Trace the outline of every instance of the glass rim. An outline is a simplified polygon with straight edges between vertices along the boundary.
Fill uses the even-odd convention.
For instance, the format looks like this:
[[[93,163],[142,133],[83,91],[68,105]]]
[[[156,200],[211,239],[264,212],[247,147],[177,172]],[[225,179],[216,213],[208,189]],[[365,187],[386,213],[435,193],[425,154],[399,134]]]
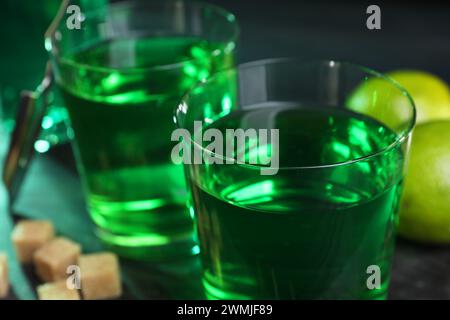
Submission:
[[[382,73],[361,65],[343,60],[323,59],[312,59],[306,60],[297,58],[285,57],[281,58],[272,58],[253,61],[243,63],[232,68],[222,70],[199,82],[188,91],[180,100],[175,110],[174,118],[177,128],[186,128],[181,125],[178,113],[180,105],[184,103],[196,88],[201,88],[217,79],[221,74],[228,73],[233,71],[238,73],[240,69],[250,69],[258,66],[279,64],[284,63],[294,63],[306,65],[325,63],[332,63],[349,66],[353,68],[358,69],[363,72],[381,79],[387,82],[397,89],[407,98],[412,109],[412,115],[410,119],[407,128],[397,135],[394,142],[376,151],[363,156],[345,161],[320,165],[298,166],[279,166],[278,170],[324,169],[343,166],[369,160],[391,151],[406,141],[411,134],[416,123],[417,113],[416,107],[414,101],[408,91],[400,84],[392,78]],[[258,170],[267,166],[256,164],[239,163],[234,159],[228,158],[224,155],[220,155],[210,151],[199,145],[192,139],[191,140],[194,146],[209,154],[224,160],[233,160],[236,165],[250,168]]]
[[[117,68],[100,66],[96,66],[89,64],[77,62],[70,58],[65,58],[55,51],[57,38],[57,34],[62,24],[65,24],[64,14],[67,7],[67,1],[63,1],[58,11],[44,36],[46,50],[52,57],[56,58],[59,64],[64,64],[76,68],[83,68],[87,70],[100,73],[107,72],[119,72],[123,74],[137,74],[155,71],[167,71],[180,69],[187,63],[195,61],[194,58],[179,62],[165,64],[148,67]],[[218,56],[226,53],[226,49],[231,45],[235,46],[240,34],[240,28],[235,15],[231,12],[215,4],[199,0],[181,0],[185,4],[190,7],[208,8],[215,11],[227,21],[233,25],[233,31],[229,39],[223,42],[225,47],[217,49],[217,53],[212,52],[210,56]],[[147,2],[143,2],[135,0],[126,0],[120,2],[103,4],[86,12],[82,12],[84,18],[97,15],[109,7],[111,7],[115,10],[124,10],[135,7],[148,7],[154,4],[166,5],[172,3],[179,3],[180,0],[154,0]]]

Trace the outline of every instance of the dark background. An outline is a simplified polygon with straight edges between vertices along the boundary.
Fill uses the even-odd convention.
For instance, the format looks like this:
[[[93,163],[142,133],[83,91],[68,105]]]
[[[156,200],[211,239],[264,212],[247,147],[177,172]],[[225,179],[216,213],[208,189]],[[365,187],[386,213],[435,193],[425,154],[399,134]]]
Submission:
[[[421,69],[437,74],[450,82],[450,3],[427,1],[414,2],[392,1],[300,1],[212,0],[208,2],[217,4],[235,13],[241,26],[241,32],[239,57],[241,62],[272,57],[294,56],[308,59],[325,58],[355,62],[382,71],[398,69]],[[381,10],[381,30],[368,30],[366,26],[366,9],[371,4],[378,4]]]

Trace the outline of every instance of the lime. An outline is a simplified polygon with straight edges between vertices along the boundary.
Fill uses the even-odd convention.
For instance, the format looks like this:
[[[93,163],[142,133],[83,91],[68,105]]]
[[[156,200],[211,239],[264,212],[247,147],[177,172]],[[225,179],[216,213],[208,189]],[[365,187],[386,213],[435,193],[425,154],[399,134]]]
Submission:
[[[383,79],[377,78],[371,78],[359,85],[347,101],[347,106],[351,109],[371,116],[381,121],[389,126],[393,129],[402,129],[403,122],[411,116],[408,114],[410,101],[394,86]],[[410,70],[399,70],[387,74],[387,76],[392,78],[405,88],[415,102],[417,114],[416,123],[421,123],[434,120],[446,119],[450,119],[450,90],[446,83],[439,78],[427,72]]]
[[[421,71],[396,71],[386,74],[390,77],[402,85],[412,97],[416,106],[417,116],[416,123],[420,123],[428,121],[443,119],[450,119],[450,90],[444,81],[432,74]]]
[[[434,121],[418,125],[414,131],[411,146],[410,159],[405,180],[403,197],[400,211],[399,230],[400,234],[410,239],[434,243],[450,243],[450,120]]]

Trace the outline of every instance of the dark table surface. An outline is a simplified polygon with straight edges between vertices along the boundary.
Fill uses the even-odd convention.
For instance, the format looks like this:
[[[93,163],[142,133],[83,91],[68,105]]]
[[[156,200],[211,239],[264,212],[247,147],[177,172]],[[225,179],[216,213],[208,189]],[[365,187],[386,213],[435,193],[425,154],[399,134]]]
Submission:
[[[241,25],[241,33],[238,62],[267,58],[293,56],[309,59],[314,58],[327,58],[352,61],[383,71],[398,69],[420,69],[435,73],[450,83],[450,11],[447,5],[411,3],[381,4],[382,16],[382,30],[370,31],[365,27],[367,2],[289,1],[256,1],[216,0],[211,2],[219,4],[236,13]],[[58,232],[80,242],[86,251],[95,251],[101,248],[93,232],[92,224],[88,218],[78,178],[73,168],[73,162],[67,147],[60,147],[47,154],[38,156],[33,163],[20,197],[14,209],[15,217],[48,218],[54,220]],[[390,299],[450,299],[450,247],[438,247],[415,244],[399,239],[395,256],[390,291]],[[200,266],[196,257],[158,264],[121,260],[125,288],[125,298],[203,298],[202,291],[199,284]],[[34,287],[37,282],[29,268],[22,269],[13,258],[10,264],[14,290],[9,298],[31,299],[35,297]],[[6,193],[0,187],[0,251],[4,250],[13,257],[9,239],[13,221],[10,217]],[[0,133],[0,156],[7,142],[6,136]]]

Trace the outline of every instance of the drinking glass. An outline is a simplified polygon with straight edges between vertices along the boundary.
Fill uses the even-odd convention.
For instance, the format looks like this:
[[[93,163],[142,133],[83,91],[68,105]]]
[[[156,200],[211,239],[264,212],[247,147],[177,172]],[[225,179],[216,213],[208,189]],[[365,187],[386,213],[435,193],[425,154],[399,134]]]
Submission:
[[[220,72],[192,89],[182,100],[176,111],[177,126],[185,132],[180,157],[187,155],[183,160],[188,177],[200,244],[200,254],[203,266],[203,284],[208,297],[214,299],[384,299],[387,295],[397,222],[397,214],[412,128],[415,121],[415,108],[410,96],[396,82],[370,69],[349,63],[334,61],[303,62],[286,58],[245,64],[236,69]],[[238,142],[238,130],[245,132],[244,141]]]
[[[77,18],[80,28],[69,28],[68,17],[64,9],[55,21],[46,40],[46,47],[50,54],[55,80],[69,114],[74,136],[73,147],[86,196],[89,211],[98,228],[100,238],[120,254],[141,259],[158,259],[199,252],[193,230],[193,220],[186,207],[187,196],[183,168],[170,161],[170,136],[174,126],[173,111],[182,95],[198,81],[221,69],[232,66],[238,29],[234,16],[221,8],[200,2],[155,0],[151,1],[107,1],[101,6],[87,10],[81,5],[81,13]]]

